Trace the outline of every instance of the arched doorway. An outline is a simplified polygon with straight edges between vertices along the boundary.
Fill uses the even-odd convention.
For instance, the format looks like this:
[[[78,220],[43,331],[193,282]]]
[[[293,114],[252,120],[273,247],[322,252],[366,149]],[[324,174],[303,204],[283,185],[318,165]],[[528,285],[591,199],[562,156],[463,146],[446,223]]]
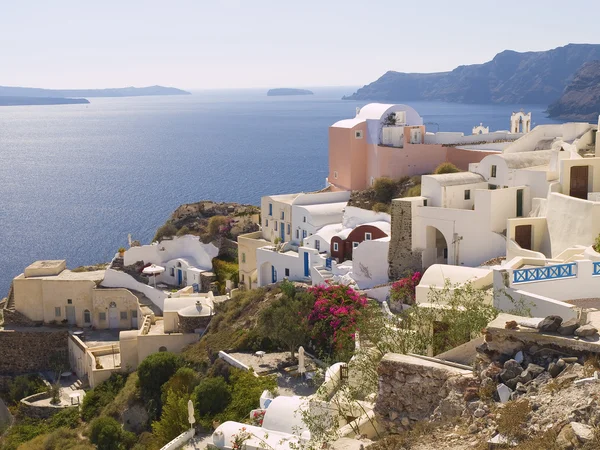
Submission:
[[[431,226],[426,226],[426,248],[423,254],[423,266],[426,268],[434,264],[448,264],[449,249],[446,239],[441,231],[435,227]]]
[[[109,304],[108,325],[110,329],[114,329],[119,328],[119,312],[117,308],[116,302],[112,302]]]

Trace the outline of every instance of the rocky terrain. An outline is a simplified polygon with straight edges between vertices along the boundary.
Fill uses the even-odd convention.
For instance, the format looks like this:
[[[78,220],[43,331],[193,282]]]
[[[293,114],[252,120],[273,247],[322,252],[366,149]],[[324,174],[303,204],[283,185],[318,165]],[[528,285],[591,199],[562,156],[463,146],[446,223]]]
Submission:
[[[580,67],[588,62],[600,59],[600,44],[571,44],[546,51],[521,53],[509,50],[497,54],[492,60],[482,64],[460,66],[449,72],[424,74],[389,71],[377,80],[365,86],[345,99],[397,102],[406,102],[418,100],[430,100],[467,103],[502,103],[549,104],[559,98],[572,80]]]
[[[548,108],[548,112],[551,117],[567,120],[596,122],[600,113],[600,60],[596,60],[584,64],[575,75],[572,81],[566,88],[562,96]]]

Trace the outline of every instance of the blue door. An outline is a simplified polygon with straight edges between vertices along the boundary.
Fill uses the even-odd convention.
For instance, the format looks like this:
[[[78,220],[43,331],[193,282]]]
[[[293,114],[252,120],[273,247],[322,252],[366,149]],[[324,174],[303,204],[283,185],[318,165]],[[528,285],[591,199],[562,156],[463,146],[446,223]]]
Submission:
[[[178,285],[179,287],[182,283],[182,270],[177,269],[179,270],[177,270]]]
[[[309,256],[308,252],[305,252],[304,255],[304,275],[305,277],[309,277],[310,276],[309,265]]]
[[[285,242],[285,226],[284,222],[281,222],[280,225],[280,234],[281,242]]]
[[[272,266],[272,283],[276,283],[277,281],[277,272],[274,266]]]

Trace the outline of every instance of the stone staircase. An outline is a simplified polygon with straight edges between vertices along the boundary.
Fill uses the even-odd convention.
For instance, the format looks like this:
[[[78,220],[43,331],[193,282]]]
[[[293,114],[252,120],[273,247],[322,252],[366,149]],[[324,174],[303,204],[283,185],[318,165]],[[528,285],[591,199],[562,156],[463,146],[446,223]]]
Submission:
[[[39,325],[39,324],[26,317],[26,316],[16,310],[14,295],[14,287],[11,282],[8,295],[5,299],[0,302],[1,307],[2,325],[9,325],[30,327]]]
[[[324,266],[317,266],[315,268],[325,281],[331,280],[333,278],[333,274],[332,273],[329,269]]]

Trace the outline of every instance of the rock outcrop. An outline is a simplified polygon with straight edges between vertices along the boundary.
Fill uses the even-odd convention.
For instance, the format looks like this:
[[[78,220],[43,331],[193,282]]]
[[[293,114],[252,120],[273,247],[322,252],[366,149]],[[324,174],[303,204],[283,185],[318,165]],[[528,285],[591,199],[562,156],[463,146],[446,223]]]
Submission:
[[[563,94],[556,102],[549,106],[548,111],[550,117],[558,118],[567,120],[596,122],[600,113],[600,60],[596,60],[584,64],[575,75],[572,81],[565,89]]]

